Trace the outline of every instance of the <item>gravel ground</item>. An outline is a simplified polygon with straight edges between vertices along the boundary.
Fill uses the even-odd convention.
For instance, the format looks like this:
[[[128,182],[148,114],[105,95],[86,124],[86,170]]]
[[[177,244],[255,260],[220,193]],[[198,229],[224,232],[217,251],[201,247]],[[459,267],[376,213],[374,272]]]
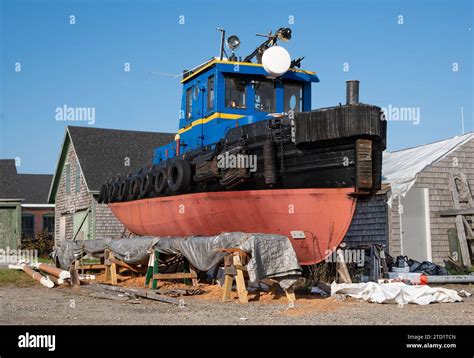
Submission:
[[[353,324],[372,325],[391,325],[395,324],[408,325],[472,325],[474,314],[474,295],[459,303],[441,303],[424,306],[412,305],[399,306],[390,304],[376,304],[350,299],[340,301],[333,298],[301,298],[296,301],[295,308],[289,309],[285,296],[275,297],[264,293],[258,301],[252,301],[244,305],[234,301],[225,303],[219,302],[220,287],[212,287],[212,293],[202,296],[185,297],[187,306],[183,307],[141,299],[139,305],[128,302],[114,301],[91,297],[83,290],[74,290],[68,287],[49,289],[36,285],[29,287],[8,286],[0,287],[0,324],[5,325],[11,324],[20,325],[48,324],[59,325],[77,324],[92,325],[108,324],[115,325],[125,324],[142,325],[152,324],[195,325],[238,325],[242,324],[263,325],[277,324],[314,325],[349,325]],[[474,293],[473,285],[446,285],[442,287]]]

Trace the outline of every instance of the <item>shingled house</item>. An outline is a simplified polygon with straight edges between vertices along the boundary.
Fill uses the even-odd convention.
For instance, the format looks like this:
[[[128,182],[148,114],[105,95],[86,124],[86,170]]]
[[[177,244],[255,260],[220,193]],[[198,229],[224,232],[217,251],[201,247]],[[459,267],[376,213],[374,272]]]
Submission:
[[[17,172],[17,168],[13,159],[2,159],[0,162],[0,249],[18,249],[21,245],[21,240],[30,240],[34,239],[36,235],[46,230],[52,234],[54,231],[54,205],[48,203],[48,193],[50,185],[52,179],[52,175],[46,174],[21,174]]]
[[[389,240],[390,252],[393,256],[404,255],[417,260],[426,260],[441,264],[450,257],[469,267],[472,253],[472,228],[474,216],[474,206],[472,191],[474,187],[474,133],[469,133],[464,135],[425,145],[384,154],[383,167],[383,180],[391,186],[391,195],[388,201],[391,207],[389,213]]]
[[[174,134],[84,127],[67,126],[56,169],[49,193],[49,203],[55,203],[55,236],[56,242],[67,239],[96,239],[121,236],[125,229],[105,204],[98,204],[97,200],[101,186],[106,179],[116,175],[131,172],[146,166],[150,166],[153,155],[153,149],[174,140]]]

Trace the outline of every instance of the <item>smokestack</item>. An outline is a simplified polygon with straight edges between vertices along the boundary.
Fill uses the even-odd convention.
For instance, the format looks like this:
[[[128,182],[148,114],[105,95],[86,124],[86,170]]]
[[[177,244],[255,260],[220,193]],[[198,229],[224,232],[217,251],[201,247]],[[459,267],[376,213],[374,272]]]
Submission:
[[[349,105],[354,105],[359,103],[359,81],[357,80],[350,80],[346,81],[346,104]]]

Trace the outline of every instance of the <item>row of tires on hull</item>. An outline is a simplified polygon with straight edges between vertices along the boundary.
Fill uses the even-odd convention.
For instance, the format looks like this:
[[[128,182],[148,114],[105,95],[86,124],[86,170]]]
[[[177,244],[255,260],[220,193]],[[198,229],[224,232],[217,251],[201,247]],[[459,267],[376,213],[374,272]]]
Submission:
[[[157,165],[150,168],[146,168],[142,169],[136,173],[128,175],[124,177],[119,176],[107,181],[102,185],[98,199],[99,203],[105,203],[122,202],[159,196],[179,194],[188,191],[192,180],[192,172],[190,164],[185,159],[176,159],[166,163],[169,165]]]

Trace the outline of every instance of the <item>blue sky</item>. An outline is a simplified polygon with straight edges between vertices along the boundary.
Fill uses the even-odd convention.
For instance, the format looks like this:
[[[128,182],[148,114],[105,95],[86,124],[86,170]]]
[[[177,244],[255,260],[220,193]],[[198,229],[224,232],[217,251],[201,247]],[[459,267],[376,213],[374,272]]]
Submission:
[[[85,122],[56,121],[56,107],[95,107],[95,127],[172,132],[177,130],[181,91],[179,79],[151,74],[150,71],[176,73],[199,64],[212,56],[218,56],[219,36],[216,27],[224,27],[228,34],[238,34],[242,43],[237,55],[246,56],[262,40],[254,35],[289,25],[293,31],[292,41],[284,45],[293,57],[305,56],[302,68],[318,72],[321,82],[313,85],[313,108],[331,106],[345,101],[345,80],[356,79],[361,81],[360,101],[386,107],[419,109],[419,121],[388,121],[388,149],[396,150],[461,134],[461,106],[464,110],[465,131],[474,131],[473,94],[473,8],[470,0],[392,1],[301,1],[221,1],[48,1],[0,0],[0,158],[21,158],[21,166],[18,170],[24,173],[50,173],[54,171],[66,125],[90,125]],[[125,62],[130,63],[130,72],[123,71]],[[70,15],[75,16],[75,24],[70,24]],[[345,62],[350,71],[343,71]]]

